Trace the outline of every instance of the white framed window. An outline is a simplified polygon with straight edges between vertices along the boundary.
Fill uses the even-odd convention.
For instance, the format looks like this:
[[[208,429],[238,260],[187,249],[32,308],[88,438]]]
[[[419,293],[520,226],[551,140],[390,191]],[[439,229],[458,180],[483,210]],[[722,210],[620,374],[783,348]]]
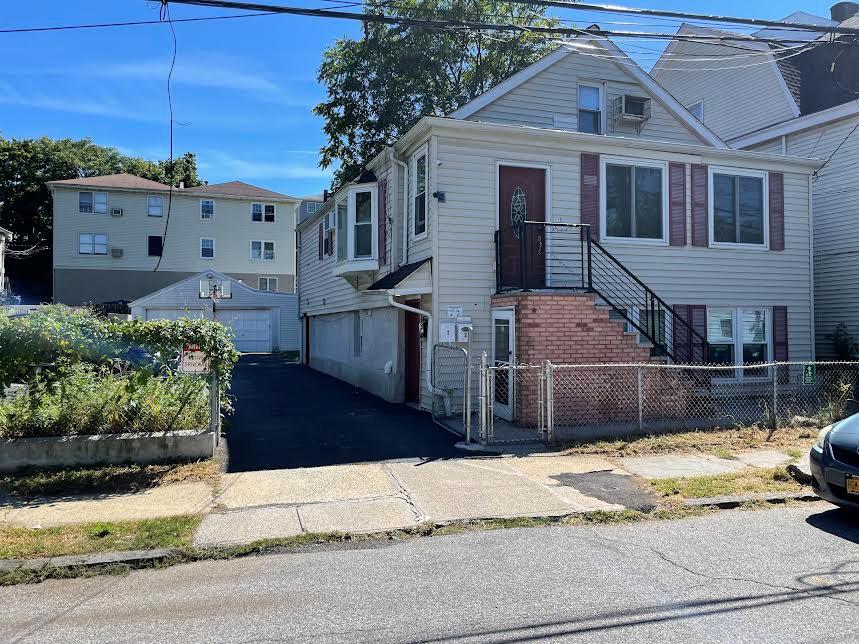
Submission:
[[[212,238],[200,238],[200,257],[204,259],[213,259],[215,256],[215,240]]]
[[[251,203],[251,219],[255,222],[264,222],[271,223],[275,222],[276,209],[274,204],[266,203]]]
[[[336,253],[338,262],[350,261],[373,260],[378,257],[378,241],[376,232],[378,227],[378,194],[377,187],[374,183],[353,186],[335,203],[336,219]]]
[[[711,166],[709,170],[709,225],[710,245],[766,249],[769,242],[768,188],[768,177],[766,172],[751,170],[715,167]]]
[[[250,244],[250,259],[254,261],[275,261],[275,241],[253,240]]]
[[[84,213],[107,214],[108,210],[108,197],[107,193],[99,192],[84,191],[79,193],[79,212]]]
[[[108,251],[108,235],[103,233],[79,233],[79,254],[100,255],[107,255]]]
[[[696,101],[698,102],[693,103],[686,108],[696,119],[702,122],[704,121],[704,104],[703,100]]]
[[[205,220],[214,219],[215,213],[215,207],[214,200],[210,199],[200,199],[200,218]]]
[[[279,278],[275,277],[262,276],[258,278],[258,290],[269,291],[278,291],[278,279]]]
[[[413,220],[412,235],[413,239],[421,239],[425,237],[427,232],[427,206],[428,148],[425,144],[412,158],[412,183],[413,205]]]
[[[744,366],[769,362],[772,358],[772,322],[770,309],[763,307],[707,307],[707,338],[709,345],[709,362],[716,364]],[[769,374],[769,368],[754,368],[744,367],[725,374],[724,378],[755,379],[766,378]]]
[[[153,217],[159,217],[163,216],[163,197],[154,195],[147,196],[147,215]]]
[[[668,175],[666,163],[643,160],[601,156],[600,205],[601,227],[608,241],[634,241],[638,243],[667,243],[668,218]]]
[[[602,134],[604,129],[603,122],[603,86],[600,84],[579,83],[578,88],[578,131],[583,133]]]
[[[348,200],[345,196],[342,200],[336,203],[335,207],[336,215],[336,231],[335,235],[336,243],[336,257],[338,262],[347,260],[349,256],[348,251]]]
[[[318,209],[321,204],[320,204],[316,202],[308,202],[306,205],[306,212],[309,214],[314,214]]]

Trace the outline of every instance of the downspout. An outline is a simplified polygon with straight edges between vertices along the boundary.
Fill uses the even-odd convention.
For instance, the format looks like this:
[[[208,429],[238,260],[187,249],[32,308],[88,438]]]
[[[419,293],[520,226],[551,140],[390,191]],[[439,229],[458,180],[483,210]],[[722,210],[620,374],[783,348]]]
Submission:
[[[432,394],[441,396],[444,399],[446,408],[449,406],[449,394],[445,391],[434,387],[432,381],[433,318],[431,313],[399,302],[394,299],[394,295],[392,291],[388,291],[388,301],[390,306],[425,317],[427,320],[426,356],[425,363],[425,375],[427,388]]]
[[[402,169],[403,177],[402,187],[403,189],[402,212],[402,257],[401,266],[408,263],[408,171],[408,164],[397,158],[395,150],[393,160]]]

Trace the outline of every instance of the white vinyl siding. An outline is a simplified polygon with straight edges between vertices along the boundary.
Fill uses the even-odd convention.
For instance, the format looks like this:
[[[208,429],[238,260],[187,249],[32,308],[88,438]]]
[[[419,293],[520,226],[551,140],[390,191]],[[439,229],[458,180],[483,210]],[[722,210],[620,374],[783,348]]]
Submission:
[[[859,339],[859,296],[856,289],[856,276],[859,272],[859,192],[856,173],[859,166],[859,132],[850,133],[859,121],[858,116],[787,135],[785,145],[787,155],[826,159],[835,154],[812,183],[814,223],[815,325],[819,358],[834,358],[831,342],[826,336],[831,334],[839,322],[847,324],[850,333]],[[755,151],[782,149],[781,137],[753,147]]]
[[[464,305],[475,323],[472,351],[489,350],[489,299],[495,290],[493,237],[497,222],[496,164],[500,161],[551,165],[551,220],[579,223],[580,152],[567,143],[530,138],[525,134],[513,137],[480,132],[468,138],[442,135],[438,136],[439,184],[445,186],[446,202],[438,206],[438,251],[433,260],[438,282],[436,312],[445,312],[447,305]],[[787,306],[788,312],[789,347],[791,359],[811,358],[811,319],[807,175],[787,172],[785,176],[785,251],[750,252],[744,249],[653,246],[638,244],[613,244],[610,251],[669,304],[704,304],[710,306]],[[691,183],[687,168],[687,231],[691,229]],[[677,158],[684,162],[717,164],[706,156]],[[546,241],[550,253],[554,241]],[[662,161],[666,156],[654,153]]]
[[[578,83],[604,83],[603,105],[608,106],[614,98],[625,95],[650,96],[621,66],[613,62],[575,53],[571,53],[470,116],[467,120],[523,125],[535,127],[555,129],[560,122],[576,123],[578,116]],[[613,135],[702,145],[702,140],[672,114],[655,98],[651,97],[652,117],[645,122],[639,135],[635,126],[622,124],[616,127],[605,114],[606,134]],[[578,129],[575,127],[563,127],[559,129]]]
[[[706,107],[703,123],[723,139],[735,137],[795,117],[791,101],[776,66],[772,64],[758,64],[763,58],[759,55],[748,56],[749,52],[757,54],[759,50],[738,50],[735,43],[724,45],[686,41],[674,43],[670,52],[677,58],[658,68],[653,73],[654,78],[685,106],[703,100]],[[720,63],[717,59],[739,55],[747,55],[733,64]]]

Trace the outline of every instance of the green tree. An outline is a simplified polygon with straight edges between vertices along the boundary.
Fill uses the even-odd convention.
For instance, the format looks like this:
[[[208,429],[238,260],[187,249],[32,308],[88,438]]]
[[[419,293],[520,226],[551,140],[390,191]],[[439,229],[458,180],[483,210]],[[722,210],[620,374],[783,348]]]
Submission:
[[[327,143],[321,150],[321,167],[328,167],[339,162],[340,166],[334,177],[335,186],[352,179],[384,146],[393,142],[425,115],[442,116],[456,109],[547,53],[553,46],[543,35],[524,32],[481,32],[470,30],[430,30],[406,26],[366,23],[364,39],[340,39],[325,51],[317,78],[327,89],[327,99],[314,108],[314,113],[323,118]],[[524,26],[553,26],[557,22],[545,16],[546,8],[491,0],[405,0],[385,8],[385,14],[409,18],[430,18],[462,21],[508,23]],[[368,4],[365,11],[372,12],[372,6]]]

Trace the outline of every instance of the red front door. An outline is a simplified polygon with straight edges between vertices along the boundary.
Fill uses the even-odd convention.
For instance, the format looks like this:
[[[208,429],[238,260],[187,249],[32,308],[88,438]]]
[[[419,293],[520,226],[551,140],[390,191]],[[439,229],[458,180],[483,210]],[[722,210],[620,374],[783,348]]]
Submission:
[[[523,225],[524,221],[546,222],[546,173],[545,169],[501,165],[499,169],[499,206],[498,221],[502,287],[545,288],[545,227],[537,225]]]
[[[420,401],[420,353],[421,349],[420,326],[420,315],[404,311],[405,319],[405,349],[404,353],[405,401],[415,403]],[[420,308],[420,300],[406,302],[406,304],[414,308]]]

